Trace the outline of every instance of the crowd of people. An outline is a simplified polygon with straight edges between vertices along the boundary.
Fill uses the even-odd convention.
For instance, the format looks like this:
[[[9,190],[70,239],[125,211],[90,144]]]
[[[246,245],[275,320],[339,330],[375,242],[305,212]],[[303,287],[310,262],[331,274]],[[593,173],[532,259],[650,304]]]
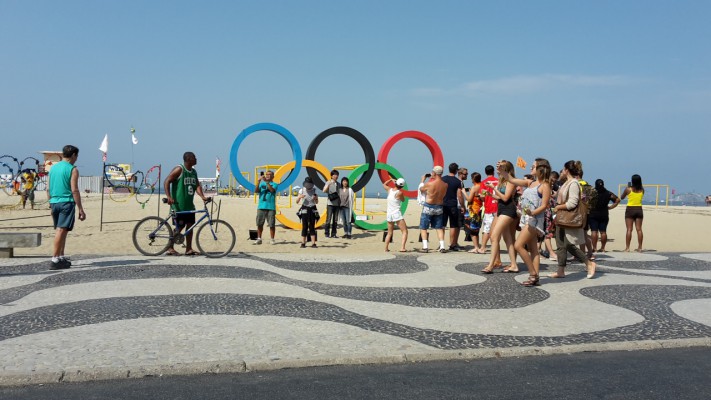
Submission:
[[[583,178],[583,167],[581,161],[569,160],[559,173],[553,170],[547,159],[538,158],[532,163],[529,174],[516,178],[514,165],[505,159],[484,168],[485,179],[478,171],[471,174],[471,186],[467,187],[468,170],[455,163],[449,164],[447,176],[442,166],[434,166],[431,172],[422,176],[417,191],[420,208],[419,232],[422,245],[417,251],[426,253],[430,251],[429,229],[435,230],[438,243],[435,251],[442,253],[465,250],[459,243],[462,230],[473,243],[470,253],[489,254],[489,261],[481,273],[490,274],[499,268],[505,273],[519,273],[519,258],[528,268],[529,276],[523,286],[540,285],[539,274],[541,256],[557,263],[558,269],[550,278],[565,278],[568,254],[586,265],[588,278],[593,278],[596,272],[595,253],[606,251],[609,210],[617,207],[621,200],[627,198],[625,251],[629,251],[634,230],[637,235],[637,251],[642,251],[643,235],[642,229],[644,189],[640,175],[634,175],[620,197],[606,189],[603,179],[597,179],[592,187]],[[69,145],[64,148],[63,161],[52,168],[49,175],[49,196],[56,233],[51,269],[68,268],[71,264],[63,254],[67,235],[73,228],[76,208],[82,221],[85,217],[77,186],[78,172],[74,165],[78,156],[78,148]],[[325,195],[326,207],[325,238],[337,238],[339,222],[345,239],[353,239],[352,224],[355,195],[348,178],[339,179],[339,171],[333,170],[330,178],[320,190]],[[200,187],[194,167],[198,161],[192,151],[183,154],[183,164],[175,167],[163,183],[168,202],[176,211],[194,210],[193,198],[195,194],[208,201]],[[400,252],[407,252],[408,229],[402,210],[405,180],[399,177],[382,183],[387,195],[385,251],[389,251],[395,227],[401,231]],[[302,226],[300,247],[317,247],[316,221],[320,220],[318,188],[308,176],[297,194],[296,202],[300,207],[297,212]],[[268,224],[271,244],[275,244],[275,225],[277,185],[273,180],[274,171],[265,171],[255,189],[258,200],[256,223],[258,236],[253,244],[261,245],[264,225]],[[177,230],[188,229],[194,222],[194,213],[177,221]],[[502,239],[511,263],[504,266],[500,256]],[[191,246],[191,236],[186,236],[186,256],[199,254]],[[449,245],[445,245],[445,227],[449,228]],[[177,251],[171,247],[166,254],[177,255]]]
[[[573,160],[566,162],[560,172],[553,170],[547,159],[537,158],[532,164],[529,173],[517,179],[513,163],[503,160],[484,168],[484,179],[479,172],[470,172],[456,163],[449,164],[446,175],[443,166],[434,166],[431,172],[422,176],[417,190],[420,209],[419,235],[423,246],[415,251],[427,253],[431,250],[442,253],[465,250],[459,243],[462,230],[473,245],[469,253],[490,254],[488,263],[481,273],[490,274],[499,268],[505,273],[519,273],[519,259],[526,265],[529,275],[523,286],[536,286],[540,284],[539,270],[541,256],[558,264],[557,271],[551,274],[551,278],[564,278],[566,265],[573,258],[585,264],[588,278],[593,278],[596,271],[595,254],[606,251],[609,210],[616,208],[622,199],[629,198],[624,221],[627,228],[625,252],[630,250],[633,228],[637,231],[638,246],[636,251],[642,251],[642,200],[644,189],[639,175],[634,175],[620,198],[606,188],[603,179],[597,179],[592,187],[583,178],[582,162]],[[355,195],[346,177],[339,181],[339,172],[334,170],[322,190],[327,204],[326,211],[325,238],[336,238],[339,225],[343,228],[343,239],[352,239],[352,215]],[[395,227],[402,233],[398,252],[407,252],[408,228],[401,210],[404,194],[405,179],[397,178],[382,183],[386,194],[386,220],[385,251],[389,251]],[[296,200],[300,207],[297,213],[302,223],[302,248],[310,241],[312,247],[318,247],[315,225],[320,216],[318,209],[319,197],[311,178],[306,178]],[[557,222],[556,215],[580,215],[577,223]],[[511,262],[504,267],[500,257],[502,240]],[[264,219],[258,212],[257,221],[259,236],[254,244],[261,244],[261,235]],[[434,230],[437,238],[436,247],[431,248],[429,230]],[[260,183],[257,194],[269,196],[264,185]],[[268,171],[262,181],[271,182],[272,172]],[[275,198],[271,195],[269,210],[275,209]],[[449,228],[449,237],[445,238],[445,228]],[[468,176],[471,180],[471,186],[466,185]],[[273,230],[273,219],[268,219]]]

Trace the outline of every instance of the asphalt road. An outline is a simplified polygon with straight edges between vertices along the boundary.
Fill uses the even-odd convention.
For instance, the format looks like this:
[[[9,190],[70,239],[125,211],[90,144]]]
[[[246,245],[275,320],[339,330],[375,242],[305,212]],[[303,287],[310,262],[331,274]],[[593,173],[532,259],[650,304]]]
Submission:
[[[711,399],[711,348],[687,348],[683,349],[625,352],[585,353],[555,356],[400,364],[309,368],[239,374],[207,375],[43,385],[0,389],[0,399],[74,399],[201,399],[371,399],[376,398],[399,399],[616,399],[705,399]]]

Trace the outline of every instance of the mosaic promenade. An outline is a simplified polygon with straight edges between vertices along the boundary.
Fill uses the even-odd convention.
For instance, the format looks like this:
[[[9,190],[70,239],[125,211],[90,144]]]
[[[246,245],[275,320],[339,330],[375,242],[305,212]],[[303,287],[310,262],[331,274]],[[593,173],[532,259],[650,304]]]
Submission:
[[[541,287],[527,288],[521,286],[528,273],[481,275],[488,256],[464,253],[333,255],[306,248],[302,253],[242,254],[215,260],[202,257],[74,257],[71,270],[47,271],[47,257],[0,259],[0,385],[211,372],[239,372],[303,366],[364,363],[380,363],[575,352],[711,345],[711,253],[696,254],[611,252],[599,255],[596,279],[587,280],[582,264],[570,264],[566,279],[541,278]],[[542,265],[542,277],[556,269],[549,263]]]

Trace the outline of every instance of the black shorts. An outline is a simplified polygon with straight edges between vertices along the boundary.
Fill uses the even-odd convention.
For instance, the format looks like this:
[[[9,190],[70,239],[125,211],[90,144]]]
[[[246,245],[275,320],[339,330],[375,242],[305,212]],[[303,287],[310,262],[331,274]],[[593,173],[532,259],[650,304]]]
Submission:
[[[460,214],[458,206],[443,206],[443,218],[444,218],[443,222],[444,226],[448,226],[451,228],[461,228],[460,220]]]
[[[627,206],[625,213],[625,218],[628,219],[632,219],[634,220],[639,219],[643,219],[643,211],[641,206]]]
[[[177,213],[176,216],[175,221],[177,226],[190,226],[194,224],[196,219],[195,214],[196,213]]]
[[[588,222],[590,229],[594,232],[606,232],[606,229],[609,222],[609,217],[595,217],[589,216]]]
[[[499,201],[498,206],[497,215],[499,216],[504,215],[508,216],[513,219],[517,219],[518,216],[516,210],[516,204],[512,201],[506,202]]]

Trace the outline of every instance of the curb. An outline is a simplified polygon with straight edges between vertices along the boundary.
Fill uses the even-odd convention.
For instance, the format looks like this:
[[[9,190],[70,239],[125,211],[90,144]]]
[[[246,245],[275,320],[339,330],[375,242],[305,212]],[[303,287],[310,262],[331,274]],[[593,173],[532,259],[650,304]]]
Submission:
[[[63,369],[52,370],[0,372],[0,387],[70,382],[86,382],[91,381],[186,375],[230,373],[245,373],[261,371],[271,371],[283,369],[344,365],[397,364],[436,361],[469,360],[518,357],[545,356],[588,352],[637,351],[695,347],[711,347],[711,337],[704,338],[596,343],[550,347],[527,347],[457,350],[446,350],[430,352],[375,356],[367,355],[337,356],[321,358],[279,359],[232,361],[234,360],[185,363],[166,365],[111,367],[103,367],[84,369],[68,367]]]

